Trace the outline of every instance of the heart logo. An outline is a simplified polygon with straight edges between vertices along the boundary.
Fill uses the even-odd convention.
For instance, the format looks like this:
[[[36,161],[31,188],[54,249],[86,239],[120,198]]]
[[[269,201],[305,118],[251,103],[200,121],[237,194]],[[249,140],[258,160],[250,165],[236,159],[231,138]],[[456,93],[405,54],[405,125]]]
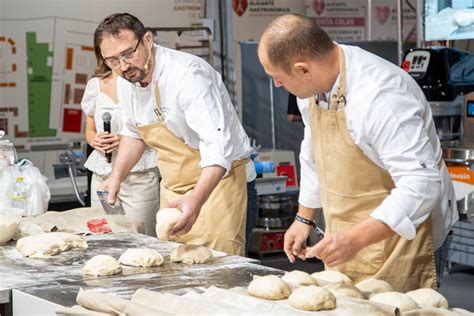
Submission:
[[[324,0],[313,0],[312,3],[312,7],[316,14],[319,15],[323,12],[325,8],[325,4]]]
[[[387,6],[377,6],[376,5],[374,14],[377,20],[381,25],[385,24],[389,17],[390,13],[390,8]]]
[[[243,15],[245,12],[248,6],[248,0],[232,0],[232,6],[234,10],[234,11],[239,17]]]

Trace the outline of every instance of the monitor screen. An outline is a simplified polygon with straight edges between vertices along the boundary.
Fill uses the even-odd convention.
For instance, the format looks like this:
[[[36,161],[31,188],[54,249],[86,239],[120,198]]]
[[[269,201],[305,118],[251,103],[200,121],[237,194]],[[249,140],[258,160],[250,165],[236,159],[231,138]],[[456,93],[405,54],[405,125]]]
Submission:
[[[467,113],[466,112],[467,117],[474,117],[474,101],[470,100],[472,101],[467,101],[466,111]]]
[[[440,40],[451,40],[470,39],[474,38],[474,0],[426,0],[425,5],[425,41]]]

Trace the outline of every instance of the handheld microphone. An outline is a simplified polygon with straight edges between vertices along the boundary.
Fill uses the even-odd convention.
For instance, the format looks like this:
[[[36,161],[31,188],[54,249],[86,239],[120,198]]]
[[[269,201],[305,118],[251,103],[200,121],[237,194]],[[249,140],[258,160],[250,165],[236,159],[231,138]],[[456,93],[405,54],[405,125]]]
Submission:
[[[104,112],[102,116],[103,123],[103,127],[105,132],[111,133],[111,123],[110,123],[112,118],[111,114],[108,112]],[[105,155],[108,163],[111,163],[112,155],[112,153],[106,153]]]

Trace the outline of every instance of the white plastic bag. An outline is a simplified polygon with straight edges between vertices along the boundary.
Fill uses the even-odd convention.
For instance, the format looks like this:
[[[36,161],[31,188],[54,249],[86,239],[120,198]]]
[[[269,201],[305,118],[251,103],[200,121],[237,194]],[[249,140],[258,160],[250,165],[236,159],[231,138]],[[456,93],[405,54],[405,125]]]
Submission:
[[[43,176],[37,167],[35,167],[31,161],[24,159],[17,164],[24,179],[27,189],[27,216],[36,216],[42,214],[47,210],[49,201],[51,196],[49,188],[46,183],[47,179],[45,176]]]

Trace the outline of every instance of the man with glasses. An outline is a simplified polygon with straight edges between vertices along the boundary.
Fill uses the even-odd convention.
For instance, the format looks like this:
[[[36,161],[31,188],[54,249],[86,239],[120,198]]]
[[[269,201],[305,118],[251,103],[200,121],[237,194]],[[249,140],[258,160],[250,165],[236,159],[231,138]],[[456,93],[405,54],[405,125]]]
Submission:
[[[126,13],[112,15],[103,20],[95,31],[94,40],[95,48],[99,49],[106,63],[120,76],[117,87],[119,98],[123,105],[125,119],[119,151],[113,170],[101,189],[109,192],[110,202],[114,201],[121,182],[143,152],[146,145],[155,149],[157,153],[157,162],[162,178],[160,185],[160,207],[176,207],[182,211],[182,216],[171,232],[178,242],[206,245],[211,248],[232,254],[243,255],[244,251],[247,198],[247,179],[255,179],[255,170],[248,158],[251,151],[248,138],[240,123],[219,73],[199,57],[155,45],[151,34],[136,17]]]

